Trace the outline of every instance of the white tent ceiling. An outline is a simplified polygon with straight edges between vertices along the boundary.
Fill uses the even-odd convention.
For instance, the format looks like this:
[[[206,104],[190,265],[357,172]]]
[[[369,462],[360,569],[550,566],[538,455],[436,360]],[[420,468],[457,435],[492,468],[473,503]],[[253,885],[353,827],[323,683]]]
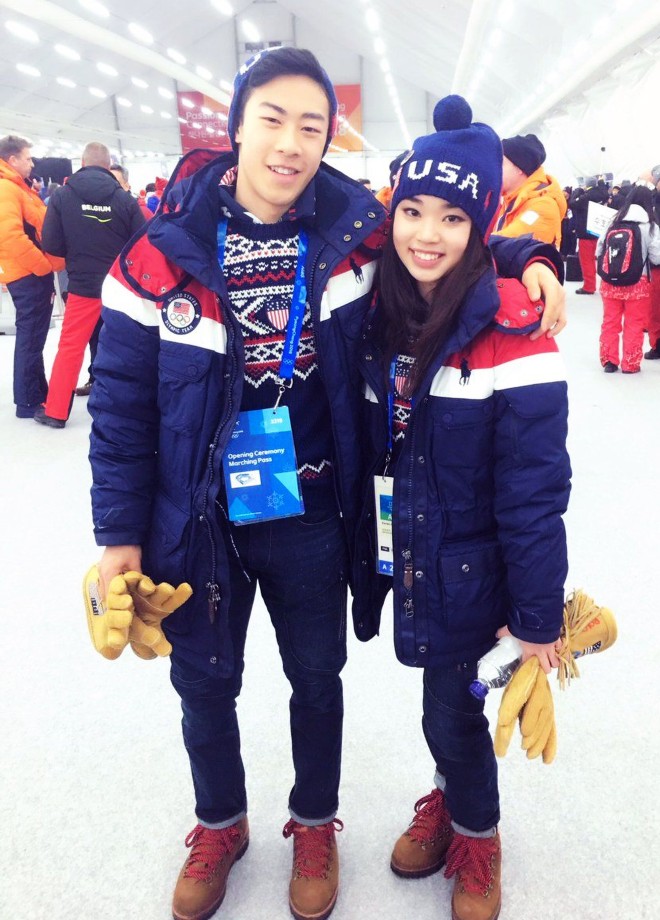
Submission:
[[[226,98],[220,81],[229,81],[245,54],[245,19],[258,27],[260,41],[296,40],[302,33],[336,82],[343,82],[336,63],[341,50],[359,58],[380,83],[373,91],[392,94],[391,149],[402,149],[410,141],[400,120],[396,118],[397,87],[404,83],[423,97],[426,122],[433,101],[452,90],[467,95],[477,116],[505,134],[531,128],[584,102],[584,94],[604,80],[617,81],[624,72],[647,70],[660,56],[660,4],[649,5],[638,0],[553,0],[389,0],[232,0],[223,14],[223,0],[191,0],[187,3],[149,0],[102,0],[107,16],[91,10],[95,0],[0,0],[0,133],[22,133],[37,141],[47,138],[64,153],[95,137],[117,147],[171,154],[180,152],[174,90],[197,90],[220,99]],[[136,21],[150,32],[154,42],[146,45],[128,31],[129,23]],[[362,98],[365,135],[369,141],[369,96]],[[80,54],[80,60],[66,59],[55,48],[61,44]],[[15,35],[16,24],[33,30],[36,41]],[[168,54],[168,48],[180,52],[188,63],[176,63]],[[116,75],[99,72],[98,63],[114,68]],[[131,78],[142,79],[149,86],[137,88]],[[127,108],[117,103],[118,96],[133,104]],[[61,85],[57,78],[72,81],[76,86]],[[26,66],[35,68],[39,75],[23,72]],[[195,72],[199,64],[210,72]]]

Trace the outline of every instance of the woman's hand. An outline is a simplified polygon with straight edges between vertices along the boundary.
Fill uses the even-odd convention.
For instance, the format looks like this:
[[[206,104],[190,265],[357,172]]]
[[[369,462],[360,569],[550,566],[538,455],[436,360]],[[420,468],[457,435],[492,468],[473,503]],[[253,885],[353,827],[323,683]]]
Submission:
[[[531,334],[530,339],[535,340],[545,335],[549,338],[554,337],[560,333],[567,324],[565,291],[552,270],[546,265],[537,261],[528,266],[522,274],[521,280],[531,301],[544,300],[544,310],[540,327]]]
[[[558,651],[561,646],[561,640],[558,638],[555,642],[546,644],[532,643],[519,639],[523,652],[521,664],[523,664],[531,657],[536,656],[539,660],[542,669],[547,675],[554,668],[559,667],[559,662]],[[495,635],[500,638],[511,634],[507,626],[500,628]]]

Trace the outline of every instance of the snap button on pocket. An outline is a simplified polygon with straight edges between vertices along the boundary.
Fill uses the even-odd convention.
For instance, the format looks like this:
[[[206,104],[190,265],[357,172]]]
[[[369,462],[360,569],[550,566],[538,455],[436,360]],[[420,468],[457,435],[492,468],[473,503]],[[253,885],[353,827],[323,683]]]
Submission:
[[[462,572],[466,574],[470,572],[470,565],[466,563],[464,563],[461,568]]]
[[[453,417],[451,413],[445,413],[442,418],[443,418],[443,422],[447,423],[451,422]]]

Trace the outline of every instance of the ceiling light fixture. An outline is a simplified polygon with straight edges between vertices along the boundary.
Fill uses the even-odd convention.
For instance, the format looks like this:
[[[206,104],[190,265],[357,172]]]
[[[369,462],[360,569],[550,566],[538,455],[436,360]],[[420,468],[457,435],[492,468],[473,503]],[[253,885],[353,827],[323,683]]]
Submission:
[[[136,23],[132,22],[128,24],[128,30],[135,39],[145,44],[151,45],[154,41],[152,34],[144,27]]]
[[[39,43],[39,36],[34,30],[22,23],[12,20],[8,20],[5,24],[8,31],[16,37],[34,44]]]
[[[78,52],[71,48],[67,46],[60,44],[55,44],[54,49],[57,53],[66,58],[73,61],[77,61],[80,60],[81,56]]]
[[[185,56],[180,52],[175,49],[171,48],[167,48],[166,53],[172,60],[181,65],[185,65],[187,60]]]
[[[173,99],[174,95],[172,91],[164,87],[159,87],[158,92],[160,96],[166,99]]]
[[[252,21],[245,19],[241,22],[241,27],[246,40],[249,42],[256,43],[260,42],[261,38],[259,31]]]
[[[95,14],[105,18],[109,17],[110,13],[107,7],[98,0],[79,0],[79,3],[82,7]]]
[[[234,15],[234,11],[231,3],[226,0],[211,0],[212,6],[225,16],[230,16]]]
[[[150,86],[144,79],[137,77],[131,77],[131,82],[137,87],[142,89],[146,89]]]
[[[102,73],[109,76],[114,77],[118,76],[118,71],[112,66],[106,63],[102,62],[97,62],[97,69]]]
[[[212,72],[206,67],[199,65],[194,69],[199,77],[208,81],[212,80],[213,76]]]
[[[89,88],[89,93],[98,98],[102,99],[107,98],[107,94],[101,89],[97,87],[91,86]]]
[[[374,49],[378,55],[386,55],[386,48],[384,40],[378,35],[374,40]]]
[[[180,101],[183,106],[187,108],[191,109],[195,107],[195,103],[188,98],[186,97],[182,97]]]
[[[368,8],[365,12],[365,22],[367,26],[370,31],[374,32],[378,31],[379,27],[379,19],[378,15],[374,9]]]
[[[60,77],[62,76],[56,78],[56,82],[60,85],[64,87],[71,88],[75,88],[77,84],[72,80],[66,77]]]
[[[148,114],[153,114],[154,111],[153,108],[147,105],[141,103],[140,108],[140,109],[143,113]]]
[[[117,96],[116,99],[117,104],[127,108],[132,106],[132,102],[125,97],[121,96]]]
[[[16,66],[17,70],[23,74],[33,77],[40,77],[41,73],[38,69],[31,65],[21,63],[17,63]]]
[[[171,113],[170,113],[166,111],[161,111],[160,114],[162,118],[167,119],[171,119],[172,117]]]

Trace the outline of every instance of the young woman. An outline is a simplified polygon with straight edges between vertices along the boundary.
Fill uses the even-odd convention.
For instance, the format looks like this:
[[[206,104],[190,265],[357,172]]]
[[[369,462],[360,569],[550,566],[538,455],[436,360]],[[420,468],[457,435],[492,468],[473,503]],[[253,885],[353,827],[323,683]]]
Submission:
[[[600,257],[606,247],[607,232],[612,228],[618,228],[621,221],[638,225],[642,257],[644,266],[641,277],[635,283],[619,286],[610,283],[602,277],[600,288],[603,305],[603,318],[600,336],[600,361],[606,373],[614,373],[621,367],[623,374],[639,373],[642,359],[644,332],[648,325],[651,302],[650,261],[654,264],[660,263],[660,229],[655,220],[653,208],[653,192],[644,186],[635,186],[608,226],[599,237],[595,256]]]
[[[447,865],[446,876],[456,878],[452,901],[453,920],[492,920],[500,914],[500,851],[497,769],[483,704],[469,693],[478,658],[495,643],[496,632],[506,626],[522,643],[525,659],[536,654],[546,672],[557,664],[555,645],[561,626],[567,555],[562,515],[568,503],[570,467],[565,445],[567,426],[567,394],[562,362],[553,339],[528,335],[538,326],[543,304],[531,302],[518,281],[497,278],[485,241],[500,199],[502,156],[499,138],[487,125],[471,123],[471,110],[463,98],[452,96],[439,102],[434,115],[435,133],[418,139],[401,170],[392,198],[393,225],[379,272],[379,290],[366,327],[361,363],[365,386],[366,437],[379,527],[374,527],[373,491],[363,515],[360,540],[363,580],[356,583],[356,627],[376,631],[378,602],[393,587],[395,644],[398,658],[405,664],[423,668],[423,729],[436,768],[433,792],[417,801],[413,823],[394,846],[392,871],[405,877],[423,877]]]

